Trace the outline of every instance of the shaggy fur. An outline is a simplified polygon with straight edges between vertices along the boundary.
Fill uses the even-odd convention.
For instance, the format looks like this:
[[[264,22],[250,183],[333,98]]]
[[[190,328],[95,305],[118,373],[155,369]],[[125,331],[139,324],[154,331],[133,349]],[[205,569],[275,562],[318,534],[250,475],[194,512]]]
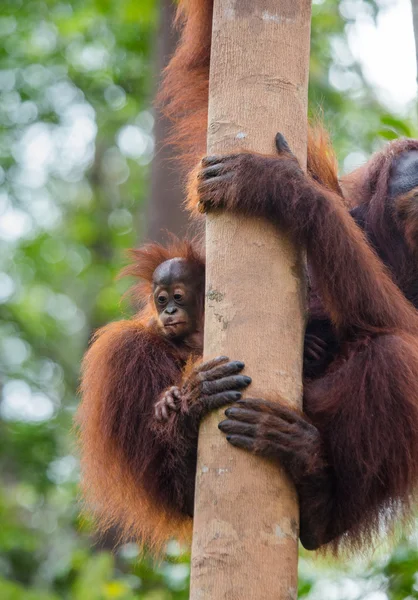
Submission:
[[[163,83],[158,98],[164,114],[173,122],[174,126],[172,136],[170,140],[179,150],[182,161],[186,168],[195,165],[197,158],[203,155],[206,151],[206,135],[208,116],[208,106],[209,74],[212,28],[213,0],[180,0],[177,13],[176,24],[181,31],[180,41],[174,55],[164,73]]]
[[[407,519],[418,476],[418,301],[416,189],[392,200],[388,194],[391,171],[399,153],[418,148],[418,141],[396,141],[372,158],[369,163],[338,183],[334,156],[324,136],[310,135],[309,176],[304,175],[293,157],[287,153],[269,157],[251,154],[222,158],[215,177],[192,178],[189,206],[195,211],[198,202],[206,211],[218,208],[266,218],[287,228],[296,241],[307,247],[311,283],[310,316],[306,339],[311,351],[304,377],[304,415],[265,400],[245,399],[226,411],[228,419],[222,426],[230,442],[258,454],[279,460],[288,470],[298,489],[301,508],[301,539],[309,549],[330,543],[335,550],[343,546],[357,548],[371,543],[375,535],[390,532],[396,519]],[[201,347],[177,347],[156,333],[150,303],[132,320],[111,324],[98,332],[83,364],[83,400],[78,415],[83,455],[84,492],[102,527],[121,523],[124,534],[159,547],[171,534],[183,539],[190,533],[190,514],[193,501],[196,461],[197,429],[184,429],[183,421],[173,418],[157,427],[151,410],[164,389],[181,383]],[[178,22],[183,26],[181,43],[168,68],[162,94],[168,116],[174,120],[173,141],[180,145],[186,163],[194,162],[205,150],[212,4],[211,0],[180,0]],[[189,247],[166,251],[151,245],[147,251],[138,253],[130,273],[145,280],[135,292],[146,302],[154,269],[167,258],[180,255],[204,265]]]
[[[192,184],[191,206],[198,204],[206,210],[220,209],[265,218],[287,229],[296,241],[306,246],[312,289],[308,330],[328,346],[330,328],[334,339],[334,351],[325,364],[312,365],[304,382],[304,411],[321,436],[304,435],[300,421],[290,437],[277,442],[277,455],[295,481],[301,501],[301,540],[311,549],[332,541],[335,550],[342,544],[356,548],[369,544],[376,534],[390,531],[395,520],[409,515],[410,501],[418,480],[418,320],[416,292],[418,273],[414,232],[417,226],[413,202],[414,191],[395,199],[388,198],[391,167],[399,153],[418,148],[418,141],[399,141],[372,158],[361,180],[349,179],[351,189],[364,201],[352,211],[368,240],[347,211],[341,197],[304,174],[293,156],[286,152],[274,157],[251,154],[214,158],[205,163]],[[239,439],[235,445],[272,457],[272,438],[279,432],[264,419],[255,434],[255,445]],[[237,414],[241,426],[228,422],[223,427],[226,433],[246,431],[242,413]],[[281,409],[267,403],[257,411],[275,414],[277,424]],[[306,464],[305,469],[294,470],[294,464]],[[283,443],[289,444],[283,454]]]
[[[157,99],[163,113],[173,124],[172,132],[168,141],[178,150],[178,157],[187,172],[194,167],[198,159],[206,153],[206,145],[208,117],[209,76],[212,30],[213,0],[180,0],[175,25],[180,31],[180,40],[175,53],[164,72],[163,82]],[[308,129],[308,170],[312,176],[334,191],[340,192],[338,177],[338,163],[327,133],[318,122],[311,124]]]
[[[407,140],[392,142],[360,169],[338,182],[334,155],[321,133],[310,135],[308,178],[303,174],[294,158],[287,153],[274,157],[249,154],[220,159],[215,176],[204,180],[200,165],[190,179],[189,208],[196,213],[218,208],[252,216],[261,216],[286,228],[296,241],[307,247],[311,283],[309,332],[318,358],[310,361],[304,377],[304,407],[308,419],[294,413],[284,415],[282,407],[263,401],[242,401],[239,411],[228,409],[228,423],[223,426],[230,442],[262,455],[279,458],[296,482],[301,504],[301,539],[311,549],[330,542],[334,548],[367,546],[376,535],[389,532],[398,518],[407,519],[418,476],[418,335],[417,210],[415,204],[417,190],[391,200],[388,191],[391,170],[399,153],[418,148],[418,141]],[[179,146],[186,165],[194,164],[205,151],[211,34],[212,0],[180,0],[178,22],[183,30],[180,45],[167,70],[161,97],[174,126],[172,141]],[[351,217],[346,206],[352,206]]]
[[[103,530],[114,525],[119,526],[123,538],[134,538],[158,551],[164,541],[175,535],[180,540],[190,537],[190,506],[193,502],[197,439],[190,440],[190,432],[181,421],[171,418],[167,424],[155,430],[154,405],[165,389],[181,383],[191,373],[191,363],[202,355],[202,331],[186,343],[174,343],[162,336],[155,324],[155,310],[152,300],[152,276],[158,265],[171,258],[182,257],[196,268],[196,277],[200,279],[200,303],[203,312],[204,294],[204,261],[193,245],[173,238],[167,249],[157,244],[150,244],[132,253],[134,261],[123,273],[139,278],[140,282],[134,289],[134,295],[143,302],[144,308],[132,319],[111,323],[97,332],[83,362],[83,374],[81,387],[82,399],[77,416],[81,454],[83,495],[89,508],[95,515],[98,527]]]

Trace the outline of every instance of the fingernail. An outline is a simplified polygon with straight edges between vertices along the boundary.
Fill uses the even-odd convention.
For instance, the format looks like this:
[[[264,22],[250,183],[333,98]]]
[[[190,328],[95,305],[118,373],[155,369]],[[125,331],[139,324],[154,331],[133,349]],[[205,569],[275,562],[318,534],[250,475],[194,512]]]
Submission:
[[[226,409],[224,414],[228,417],[230,415],[230,411],[231,409],[229,408],[227,409]]]
[[[252,381],[251,377],[245,376],[244,377],[244,381],[246,384],[250,384]]]
[[[236,401],[240,400],[242,396],[241,395],[239,392],[236,392],[234,395],[234,397]]]
[[[236,361],[235,363],[237,367],[241,369],[245,367],[245,364],[241,361]]]
[[[230,441],[232,436],[228,435],[226,437],[227,441]]]

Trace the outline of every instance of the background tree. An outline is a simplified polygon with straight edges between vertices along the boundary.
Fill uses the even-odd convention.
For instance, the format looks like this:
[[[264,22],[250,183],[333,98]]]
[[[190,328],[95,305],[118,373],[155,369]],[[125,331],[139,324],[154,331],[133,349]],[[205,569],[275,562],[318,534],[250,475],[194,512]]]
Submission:
[[[147,234],[150,239],[160,241],[164,239],[164,230],[168,230],[177,235],[184,235],[187,230],[188,218],[182,207],[183,195],[183,186],[177,164],[174,159],[172,148],[166,143],[170,133],[170,124],[157,110],[154,133],[155,139],[155,151],[151,171],[151,191],[148,212]],[[169,59],[174,52],[178,39],[177,30],[173,27],[176,5],[170,0],[160,0],[160,13],[157,44],[156,71],[158,77],[153,77],[157,81],[162,71],[167,64]]]
[[[0,15],[0,563],[0,598],[7,600],[108,599],[184,600],[188,597],[188,559],[171,543],[165,560],[156,567],[146,557],[139,562],[135,546],[124,544],[114,555],[93,546],[89,524],[80,520],[77,499],[78,471],[71,432],[80,360],[92,329],[131,310],[119,300],[128,283],[114,279],[125,260],[123,251],[141,240],[136,230],[146,231],[150,168],[154,145],[154,119],[151,108],[156,76],[154,58],[159,5],[153,0],[2,0]],[[347,45],[347,34],[361,15],[374,19],[389,1],[324,0],[313,5],[310,101],[312,109],[322,106],[344,169],[385,141],[400,134],[418,136],[415,106],[405,107],[401,116],[379,102],[377,92],[368,86]],[[417,543],[413,536],[400,545],[390,557],[382,552],[374,564],[352,562],[343,568],[301,555],[299,597],[347,600],[358,598],[373,600],[417,598]]]

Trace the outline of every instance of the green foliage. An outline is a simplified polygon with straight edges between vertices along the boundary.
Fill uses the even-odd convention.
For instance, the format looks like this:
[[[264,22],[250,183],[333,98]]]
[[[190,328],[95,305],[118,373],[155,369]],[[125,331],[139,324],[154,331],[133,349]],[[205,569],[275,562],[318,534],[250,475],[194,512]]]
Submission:
[[[418,598],[418,549],[410,546],[406,541],[398,546],[383,569],[383,573],[388,579],[388,589],[390,598],[394,600],[398,600]]]
[[[112,554],[108,551],[115,539],[110,533],[101,546],[79,516],[77,497],[78,468],[71,431],[81,357],[93,330],[124,312],[119,300],[127,284],[114,279],[124,260],[125,249],[135,244],[144,229],[142,216],[147,195],[148,166],[153,154],[153,117],[150,109],[154,83],[153,58],[158,10],[157,0],[2,0],[0,15],[0,373],[2,398],[0,405],[0,598],[6,600],[107,599],[185,600],[188,596],[188,558],[172,543],[163,561],[157,566],[128,543]],[[349,18],[343,18],[338,0],[325,0],[314,2],[310,94],[312,111],[321,106],[342,159],[355,150],[368,153],[385,139],[417,133],[415,120],[389,113],[365,83],[360,67],[350,56],[345,37]],[[387,598],[417,598],[417,549],[405,542],[392,556],[365,570],[345,572],[319,565],[304,557],[301,563],[300,597],[325,598],[336,580],[355,583],[359,599],[372,590],[387,589]],[[357,1],[358,8],[375,16],[382,2]],[[352,598],[341,588],[338,598]]]

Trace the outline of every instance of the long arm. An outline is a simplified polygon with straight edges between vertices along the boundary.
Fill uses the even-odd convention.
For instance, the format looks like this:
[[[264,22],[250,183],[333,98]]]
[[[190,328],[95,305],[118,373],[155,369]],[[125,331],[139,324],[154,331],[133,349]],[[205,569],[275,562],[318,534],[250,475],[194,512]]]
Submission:
[[[287,471],[294,482],[299,495],[301,516],[300,535],[303,546],[312,550],[331,542],[334,550],[341,548],[355,550],[370,544],[378,537],[391,534],[395,524],[404,523],[411,513],[411,502],[418,485],[418,342],[416,337],[402,332],[372,336],[363,336],[346,343],[331,367],[323,377],[304,382],[304,409],[307,416],[299,414],[281,403],[264,400],[242,399],[237,406],[226,409],[226,420],[219,425],[230,443],[258,455],[277,460]]]
[[[324,305],[334,324],[340,331],[358,329],[372,333],[401,326],[411,323],[416,329],[416,315],[389,276],[386,269],[366,241],[363,234],[353,221],[339,195],[322,186],[302,172],[295,158],[287,151],[282,150],[287,147],[278,137],[279,157],[248,154],[205,158],[190,186],[190,207],[211,210],[218,208],[239,212],[246,215],[266,218],[289,230],[299,243],[306,245],[311,268]]]
[[[310,550],[331,542],[336,549],[340,544],[355,548],[371,541],[376,534],[390,533],[397,519],[409,516],[411,498],[418,485],[418,359],[417,313],[400,292],[337,196],[302,173],[293,157],[287,152],[279,158],[248,155],[204,159],[203,169],[196,180],[200,205],[204,210],[220,208],[268,218],[285,227],[307,247],[309,264],[314,272],[316,286],[337,330],[339,341],[332,363],[320,377],[307,379],[304,386],[304,407],[306,416],[264,399],[245,399],[226,411],[227,419],[219,425],[231,444],[262,456],[277,459],[293,479],[299,494],[301,510],[301,540]]]

